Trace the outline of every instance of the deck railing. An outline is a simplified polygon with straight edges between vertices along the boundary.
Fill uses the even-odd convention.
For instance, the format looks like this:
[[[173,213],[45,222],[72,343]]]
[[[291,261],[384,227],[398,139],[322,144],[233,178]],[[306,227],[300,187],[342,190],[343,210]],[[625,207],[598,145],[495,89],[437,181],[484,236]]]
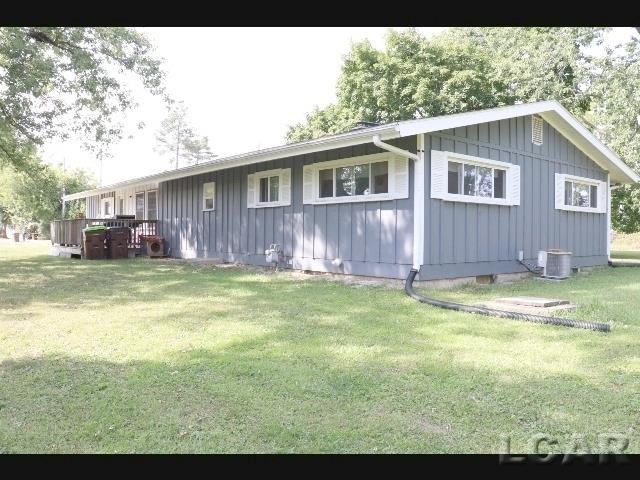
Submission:
[[[130,229],[129,244],[129,248],[140,248],[141,244],[140,235],[157,235],[157,220],[115,219],[71,219],[69,220],[55,220],[51,222],[51,241],[53,245],[68,246],[82,246],[82,230],[86,227],[92,225],[104,225],[108,227],[126,227]]]

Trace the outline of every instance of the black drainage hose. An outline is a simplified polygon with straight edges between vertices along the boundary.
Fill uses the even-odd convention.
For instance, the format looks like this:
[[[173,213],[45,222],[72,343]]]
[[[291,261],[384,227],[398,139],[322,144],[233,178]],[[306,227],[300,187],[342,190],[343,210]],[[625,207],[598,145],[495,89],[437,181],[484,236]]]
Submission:
[[[611,330],[608,324],[596,322],[584,322],[571,319],[551,317],[507,311],[493,309],[482,307],[472,306],[434,299],[423,296],[415,292],[413,288],[413,283],[418,271],[415,269],[411,269],[405,283],[405,291],[408,296],[423,303],[446,309],[497,317],[537,323],[548,324],[607,332]]]

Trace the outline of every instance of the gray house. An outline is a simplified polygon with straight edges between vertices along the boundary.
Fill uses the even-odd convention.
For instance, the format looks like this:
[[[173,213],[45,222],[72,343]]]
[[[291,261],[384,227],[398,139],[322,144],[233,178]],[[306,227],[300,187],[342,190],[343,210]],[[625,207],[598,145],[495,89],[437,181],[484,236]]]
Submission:
[[[216,258],[224,261],[266,265],[265,251],[272,243],[282,246],[281,266],[296,269],[405,279],[413,265],[422,280],[521,272],[526,269],[517,259],[535,261],[539,250],[558,248],[573,252],[573,266],[606,265],[610,249],[610,186],[638,181],[639,176],[554,100],[360,128],[345,133],[218,159],[200,164],[65,196],[64,201],[85,198],[87,219],[101,219],[128,214],[142,220],[157,221],[157,233],[165,238],[165,250],[175,258]]]

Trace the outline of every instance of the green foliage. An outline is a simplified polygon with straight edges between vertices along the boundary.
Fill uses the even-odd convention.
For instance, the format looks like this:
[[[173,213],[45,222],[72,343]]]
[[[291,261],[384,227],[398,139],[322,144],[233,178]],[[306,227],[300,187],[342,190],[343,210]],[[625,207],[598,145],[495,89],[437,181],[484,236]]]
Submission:
[[[162,121],[159,129],[156,134],[156,145],[155,150],[161,154],[169,157],[170,164],[174,169],[180,166],[196,164],[212,159],[216,156],[211,151],[208,142],[208,137],[197,135],[187,121],[187,109],[181,101],[171,108],[166,118]]]
[[[63,193],[69,194],[95,187],[95,181],[84,171],[79,169],[67,171],[63,171],[47,164],[30,160],[28,171],[18,170],[9,166],[3,167],[0,171],[0,210],[4,212],[2,222],[22,231],[35,227],[41,232],[48,233],[50,220],[62,217],[62,206],[61,197]],[[80,202],[74,202],[65,213],[65,218],[73,218],[84,209]]]
[[[448,114],[523,102],[556,99],[590,127],[595,134],[634,169],[640,168],[640,39],[634,38],[625,45],[597,52],[607,28],[593,27],[501,27],[493,28],[453,28],[428,40],[413,29],[389,32],[382,52],[374,48],[368,41],[355,43],[345,58],[338,82],[336,103],[323,108],[316,107],[303,122],[289,127],[286,141],[301,141],[350,130],[359,121],[369,121],[382,123]],[[633,186],[620,189],[614,194],[612,223],[616,229],[627,232],[640,230],[640,188]]]
[[[152,57],[152,46],[144,36],[133,29],[105,27],[0,27],[0,153],[0,164],[9,164],[19,169],[27,168],[36,146],[51,138],[66,139],[73,133],[82,134],[88,148],[99,148],[120,137],[121,127],[118,114],[132,107],[134,103],[131,93],[123,84],[125,78],[136,76],[148,90],[155,94],[163,93],[163,73],[160,68],[160,61]]]

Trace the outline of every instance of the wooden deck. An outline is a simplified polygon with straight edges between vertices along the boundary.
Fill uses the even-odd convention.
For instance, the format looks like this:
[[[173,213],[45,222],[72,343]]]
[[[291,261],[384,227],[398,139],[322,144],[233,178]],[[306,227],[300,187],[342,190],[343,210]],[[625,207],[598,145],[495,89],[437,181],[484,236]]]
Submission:
[[[141,246],[141,235],[157,235],[157,220],[111,219],[71,219],[69,220],[55,220],[51,222],[51,242],[53,246],[60,247],[71,247],[63,250],[68,251],[75,251],[82,248],[82,230],[86,227],[92,225],[104,225],[108,227],[125,227],[129,228],[130,232],[128,244],[128,248],[139,250]],[[53,249],[60,252],[63,249]]]

